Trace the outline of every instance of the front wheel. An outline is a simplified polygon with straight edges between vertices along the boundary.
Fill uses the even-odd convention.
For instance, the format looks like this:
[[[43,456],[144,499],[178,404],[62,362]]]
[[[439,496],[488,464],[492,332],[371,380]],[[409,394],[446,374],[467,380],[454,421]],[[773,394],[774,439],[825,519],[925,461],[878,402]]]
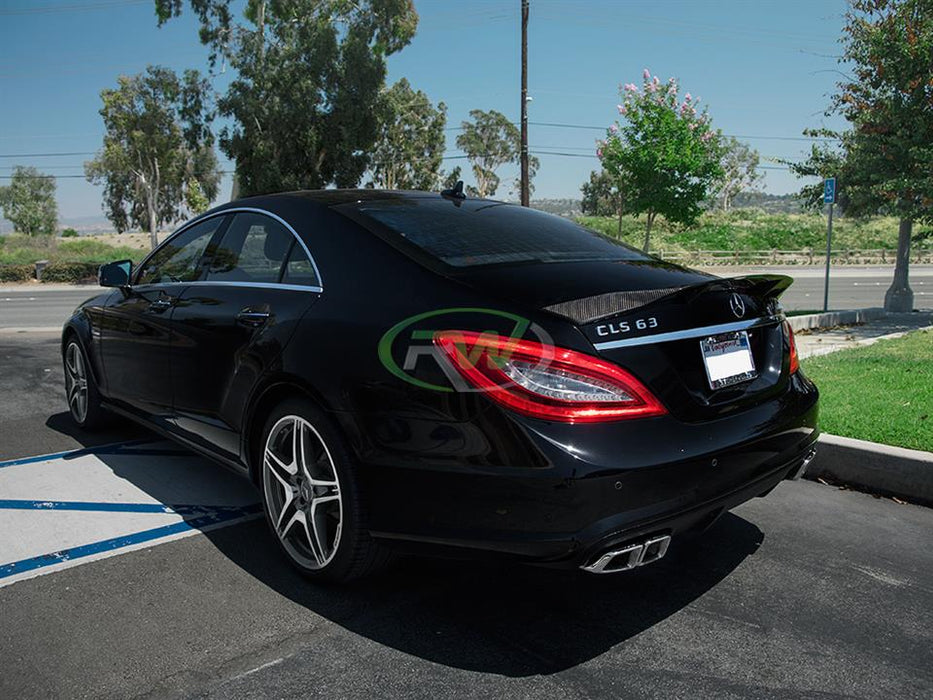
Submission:
[[[310,578],[341,582],[364,576],[385,561],[386,555],[370,537],[364,526],[364,515],[354,471],[342,438],[322,411],[309,402],[290,400],[279,406],[268,419],[263,434],[262,471],[262,494],[267,521],[282,549],[296,568]]]
[[[87,430],[92,430],[100,426],[104,421],[103,410],[100,405],[100,396],[86,356],[77,338],[73,337],[67,343],[63,356],[65,379],[66,396],[71,417],[80,428]]]

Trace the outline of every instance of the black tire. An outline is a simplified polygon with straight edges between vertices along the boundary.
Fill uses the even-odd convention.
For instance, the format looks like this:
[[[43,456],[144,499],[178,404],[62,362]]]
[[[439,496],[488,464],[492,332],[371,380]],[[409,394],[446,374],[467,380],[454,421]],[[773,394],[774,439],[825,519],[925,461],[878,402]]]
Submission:
[[[289,560],[302,574],[314,580],[332,582],[345,582],[365,576],[382,567],[388,560],[388,553],[374,542],[366,528],[365,513],[352,460],[343,437],[323,411],[308,400],[290,399],[280,404],[269,416],[264,426],[260,448],[257,453],[261,489],[266,520],[279,546]],[[303,438],[304,449],[292,449]],[[295,453],[302,455],[300,465]]]
[[[71,417],[80,428],[87,431],[93,431],[103,426],[106,422],[106,415],[101,406],[100,395],[89,360],[81,343],[75,335],[70,335],[65,344],[63,352],[63,362],[65,377],[66,400]]]

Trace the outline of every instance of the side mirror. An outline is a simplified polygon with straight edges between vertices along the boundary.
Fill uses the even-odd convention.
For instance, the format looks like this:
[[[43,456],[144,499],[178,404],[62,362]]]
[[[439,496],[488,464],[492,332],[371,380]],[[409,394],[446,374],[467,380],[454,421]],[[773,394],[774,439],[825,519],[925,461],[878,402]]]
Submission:
[[[123,260],[121,261],[113,262],[100,266],[98,274],[98,284],[103,287],[118,287],[123,288],[129,286],[132,269],[132,260]]]

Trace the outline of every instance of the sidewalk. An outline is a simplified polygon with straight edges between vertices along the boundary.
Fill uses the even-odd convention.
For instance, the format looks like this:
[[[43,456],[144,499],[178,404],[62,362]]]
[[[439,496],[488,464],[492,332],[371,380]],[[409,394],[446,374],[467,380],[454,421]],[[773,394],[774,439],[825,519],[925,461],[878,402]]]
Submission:
[[[835,328],[798,331],[795,335],[799,356],[803,358],[821,355],[853,347],[870,344],[882,338],[933,326],[933,312],[914,312],[916,313],[887,314],[883,317],[860,325],[840,326]]]
[[[816,457],[806,470],[806,478],[813,480],[824,478],[876,494],[898,497],[917,504],[933,506],[933,454],[823,433],[820,438]],[[869,345],[879,340],[901,336],[912,331],[933,327],[933,312],[916,312],[899,314],[887,314],[858,325],[851,325],[795,331],[795,337],[800,357],[804,358],[827,354],[854,347]]]

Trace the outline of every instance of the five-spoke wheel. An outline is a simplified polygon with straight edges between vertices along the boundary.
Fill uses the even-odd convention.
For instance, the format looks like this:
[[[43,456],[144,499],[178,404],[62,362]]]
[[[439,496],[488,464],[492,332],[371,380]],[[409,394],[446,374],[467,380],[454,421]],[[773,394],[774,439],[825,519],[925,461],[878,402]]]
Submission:
[[[76,422],[81,424],[86,420],[88,405],[88,389],[86,363],[82,352],[77,342],[73,341],[68,344],[65,354],[65,360],[66,392],[69,409]]]
[[[330,452],[317,430],[302,416],[288,415],[279,419],[273,426],[266,439],[263,456],[265,498],[276,533],[288,553],[306,569],[320,569],[330,563],[337,551],[340,542],[343,511],[339,481]]]
[[[100,397],[87,358],[81,345],[73,335],[66,344],[63,355],[66,396],[69,411],[73,419],[79,427],[90,430],[99,426],[103,421],[103,414],[100,404]]]
[[[300,571],[309,577],[333,581],[345,581],[365,575],[386,561],[388,555],[371,538],[365,520],[355,466],[344,438],[327,415],[311,402],[295,398],[284,401],[267,417],[260,449],[256,454],[267,521],[279,544],[290,560]]]

